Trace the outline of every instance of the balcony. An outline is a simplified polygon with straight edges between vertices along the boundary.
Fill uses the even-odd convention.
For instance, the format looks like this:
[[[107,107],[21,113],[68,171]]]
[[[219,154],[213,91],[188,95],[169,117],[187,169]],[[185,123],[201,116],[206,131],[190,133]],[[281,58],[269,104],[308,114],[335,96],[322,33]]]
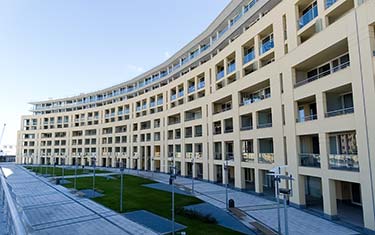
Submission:
[[[240,118],[241,125],[240,130],[242,131],[251,130],[253,129],[253,125],[252,114],[250,113],[251,114],[241,115]]]
[[[248,63],[254,59],[255,59],[255,55],[254,50],[253,50],[249,52],[244,56],[243,60],[243,64],[247,64]]]
[[[270,89],[268,88],[267,90],[263,90],[263,91],[248,95],[244,95],[242,98],[242,103],[241,101],[240,106],[248,105],[271,97]]]
[[[255,162],[255,153],[242,153],[242,162]]]
[[[359,172],[359,162],[358,155],[354,154],[330,154],[329,157],[329,168],[332,169],[342,170],[353,171]]]
[[[313,167],[320,168],[320,155],[318,154],[304,153],[300,153],[302,154],[299,154],[300,161],[300,165],[302,166],[309,167]]]
[[[162,105],[163,103],[163,99],[158,99],[157,101],[157,105]]]
[[[236,70],[236,66],[235,62],[233,62],[229,64],[228,63],[227,74],[229,74],[235,71]]]
[[[257,128],[259,129],[263,128],[267,128],[272,127],[272,113],[271,109],[267,109],[267,110],[258,111],[257,113],[258,117],[258,121]]]
[[[326,111],[325,116],[326,118],[355,113],[354,112],[354,107],[352,89],[351,85],[350,84],[325,92],[326,100]]]
[[[294,86],[296,88],[298,87],[309,83],[324,77],[337,72],[346,68],[350,66],[350,61],[349,54],[345,54],[325,63],[324,64],[309,70],[306,73],[302,71],[298,71],[298,73],[305,73],[307,77],[302,77],[298,76],[296,80],[296,82]]]
[[[261,55],[274,48],[274,42],[273,38],[269,38],[267,41],[263,41],[263,42],[260,47],[260,53]]]
[[[188,93],[191,93],[195,91],[195,86],[193,85],[189,87],[188,88]]]
[[[205,81],[200,81],[198,84],[198,89],[201,89],[205,87]]]
[[[315,96],[311,96],[297,101],[298,112],[297,114],[298,116],[296,120],[297,123],[301,123],[310,121],[317,120],[317,111],[316,100]]]
[[[216,80],[219,80],[224,77],[225,73],[224,74],[224,70],[222,70],[218,72],[216,76]]]
[[[299,20],[299,26],[300,30],[302,28],[318,16],[318,9],[315,1],[315,5],[314,3],[311,8],[302,15]]]
[[[182,90],[181,89],[178,93],[178,97],[180,97],[184,96],[184,91]]]
[[[258,156],[258,163],[267,164],[273,164],[274,162],[274,153],[259,153]]]
[[[155,107],[156,106],[156,102],[155,101],[151,101],[150,104],[150,108]]]
[[[177,98],[177,94],[172,94],[171,97],[171,101],[178,99]]]
[[[222,153],[220,152],[215,152],[214,155],[214,160],[222,160]]]

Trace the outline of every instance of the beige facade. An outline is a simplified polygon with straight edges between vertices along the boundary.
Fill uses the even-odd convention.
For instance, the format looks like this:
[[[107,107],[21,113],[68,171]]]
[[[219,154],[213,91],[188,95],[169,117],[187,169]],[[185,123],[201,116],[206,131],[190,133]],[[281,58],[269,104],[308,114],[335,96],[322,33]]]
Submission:
[[[295,192],[291,200],[294,204],[320,211],[329,217],[347,218],[347,211],[353,212],[358,221],[348,221],[361,226],[371,231],[375,231],[375,131],[375,82],[375,0],[325,0],[243,1],[237,0],[230,3],[208,29],[170,59],[152,70],[126,83],[103,90],[75,97],[34,103],[33,114],[22,117],[21,129],[18,134],[17,163],[60,164],[90,164],[91,157],[96,157],[98,166],[118,167],[118,160],[123,161],[127,167],[167,172],[172,159],[181,174],[219,183],[226,181],[223,166],[225,160],[229,162],[229,183],[236,188],[265,194],[273,192],[273,182],[267,171],[276,166],[287,165],[287,172],[295,176],[294,188]]]

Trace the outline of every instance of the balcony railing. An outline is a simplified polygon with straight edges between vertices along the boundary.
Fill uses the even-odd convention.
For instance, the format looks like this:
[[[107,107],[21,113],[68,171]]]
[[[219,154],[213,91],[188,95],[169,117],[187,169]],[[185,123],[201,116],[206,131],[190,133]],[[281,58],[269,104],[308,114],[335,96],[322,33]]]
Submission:
[[[7,228],[3,228],[5,229],[4,234],[11,234],[24,235],[29,234],[27,233],[31,231],[26,232],[26,229],[23,223],[23,220],[19,212],[13,199],[12,195],[5,178],[2,168],[0,166],[0,199],[2,206],[1,204],[4,214],[4,218],[3,218],[6,223]]]
[[[228,127],[224,129],[224,133],[232,133],[233,131],[233,127]]]
[[[326,9],[330,7],[335,3],[338,1],[336,0],[326,0],[325,9],[326,7]]]
[[[198,83],[198,89],[201,89],[205,87],[205,81],[202,81]]]
[[[295,88],[306,84],[319,79],[346,68],[350,66],[350,61],[346,62],[330,69],[331,70],[328,70],[321,72],[314,76],[308,78],[301,81],[296,82],[296,83],[294,86]]]
[[[184,91],[183,90],[178,92],[178,97],[180,97],[184,96]]]
[[[185,119],[185,121],[189,121],[198,119],[202,118],[202,114],[201,113],[197,113],[197,114],[189,116],[188,115]]]
[[[241,126],[240,130],[242,131],[251,130],[253,129],[253,126],[251,125],[247,125],[245,126]]]
[[[315,167],[320,168],[320,155],[318,154],[305,153],[301,153],[300,155],[299,153],[300,161],[301,166],[311,167]]]
[[[216,76],[216,80],[219,80],[224,77],[224,70],[222,70],[218,72]]]
[[[233,152],[226,152],[225,159],[226,160],[233,160],[234,159],[234,155]]]
[[[299,22],[299,26],[300,30],[302,28],[310,22],[315,18],[318,16],[318,10],[317,5],[315,5],[308,11],[303,15],[300,18]]]
[[[245,64],[251,61],[255,58],[255,54],[254,51],[252,51],[248,53],[244,56],[243,60],[243,64]]]
[[[313,114],[315,115],[303,116],[298,117],[296,121],[299,123],[307,122],[308,121],[317,120],[317,114]]]
[[[193,85],[194,86],[190,86],[188,89],[188,93],[191,93],[195,91],[195,86]]]
[[[255,160],[255,153],[242,153],[242,162],[254,162]]]
[[[229,74],[235,71],[236,67],[236,64],[235,63],[231,63],[230,65],[229,63],[227,70],[227,74]]]
[[[258,156],[258,163],[261,163],[270,164],[274,163],[274,153],[259,153]]]
[[[154,101],[150,102],[150,107],[155,107],[156,103],[157,102]]]
[[[333,117],[347,114],[351,114],[354,113],[354,107],[348,107],[350,108],[346,108],[337,110],[330,111],[325,113],[325,117]]]
[[[266,42],[261,45],[260,48],[260,53],[261,55],[265,53],[273,48],[274,48],[274,41],[272,38],[270,39]]]
[[[222,153],[219,152],[215,152],[214,155],[214,159],[217,160],[222,160]]]
[[[176,99],[177,98],[177,94],[173,94],[172,96],[171,94],[171,99],[172,101]]]
[[[159,99],[158,101],[157,99],[157,105],[162,105],[163,103],[163,99]]]
[[[231,110],[233,108],[231,107],[226,107],[224,108],[223,108],[219,110],[214,111],[214,114],[216,114]]]
[[[268,128],[272,127],[272,122],[270,123],[262,123],[257,125],[257,128],[260,129],[264,128]]]
[[[329,157],[329,168],[332,169],[344,170],[355,171],[359,171],[359,160],[358,155],[354,154],[330,154]]]
[[[240,106],[248,105],[254,103],[271,97],[271,93],[266,93],[265,95],[261,95],[255,96],[251,98],[249,98],[243,99],[243,100],[240,104]]]

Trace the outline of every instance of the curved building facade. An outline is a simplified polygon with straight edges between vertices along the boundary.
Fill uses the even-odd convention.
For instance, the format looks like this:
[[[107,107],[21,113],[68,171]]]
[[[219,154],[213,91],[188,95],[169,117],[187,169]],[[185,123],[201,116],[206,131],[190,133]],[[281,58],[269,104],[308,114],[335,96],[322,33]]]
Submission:
[[[267,172],[276,166],[287,165],[287,172],[294,176],[294,195],[289,199],[296,205],[320,212],[330,218],[339,217],[344,221],[354,215],[358,219],[347,221],[371,231],[375,231],[375,131],[375,86],[375,0],[233,0],[204,32],[161,65],[127,82],[98,91],[78,96],[32,103],[31,115],[22,116],[21,129],[18,134],[17,163],[85,165],[91,165],[91,159],[96,159],[97,165],[107,167],[118,167],[121,160],[128,168],[166,172],[174,161],[180,175],[219,183],[228,182],[232,187],[261,194],[274,194],[274,182]],[[227,174],[223,168],[228,163]]]

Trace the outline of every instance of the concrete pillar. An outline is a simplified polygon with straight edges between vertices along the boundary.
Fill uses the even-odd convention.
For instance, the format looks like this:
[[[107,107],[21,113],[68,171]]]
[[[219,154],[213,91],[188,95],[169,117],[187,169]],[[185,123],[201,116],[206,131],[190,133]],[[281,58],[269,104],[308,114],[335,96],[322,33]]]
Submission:
[[[255,192],[258,193],[263,193],[263,179],[262,170],[261,170],[257,168],[256,167],[254,171],[255,179]]]
[[[323,203],[324,213],[327,217],[331,218],[336,216],[337,214],[336,189],[335,181],[324,177],[323,179],[322,177],[322,187]]]

